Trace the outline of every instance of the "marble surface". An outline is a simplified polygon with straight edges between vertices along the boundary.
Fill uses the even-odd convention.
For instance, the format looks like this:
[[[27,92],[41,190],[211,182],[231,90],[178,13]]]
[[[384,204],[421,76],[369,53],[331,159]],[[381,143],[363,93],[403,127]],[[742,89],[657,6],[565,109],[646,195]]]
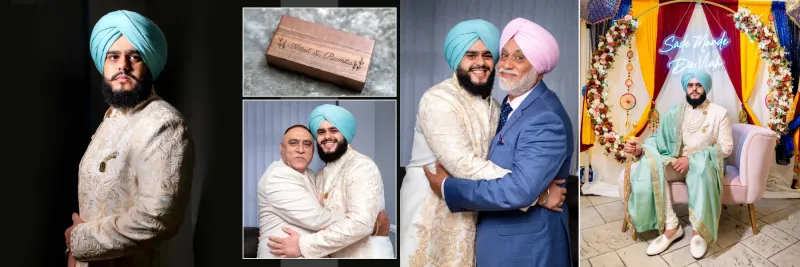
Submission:
[[[243,97],[318,97],[363,96],[393,97],[397,95],[397,10],[393,8],[244,8],[243,13]],[[300,74],[268,66],[266,60],[266,50],[281,18],[284,14],[375,40],[373,55],[364,90],[360,93],[329,83],[310,78]]]
[[[630,231],[621,232],[621,219],[619,212],[612,210],[622,204],[620,198],[613,198],[593,196],[585,196],[580,198],[581,214],[581,266],[651,266],[681,266],[800,266],[800,199],[763,199],[755,203],[758,218],[757,223],[759,233],[754,235],[749,223],[749,214],[746,206],[729,205],[724,209],[720,219],[720,229],[717,243],[711,244],[705,256],[699,260],[692,257],[688,247],[692,230],[688,215],[688,208],[686,204],[676,204],[675,209],[686,237],[674,243],[662,254],[655,256],[647,256],[645,252],[647,247],[659,234],[655,231],[640,233],[638,240],[631,240]]]

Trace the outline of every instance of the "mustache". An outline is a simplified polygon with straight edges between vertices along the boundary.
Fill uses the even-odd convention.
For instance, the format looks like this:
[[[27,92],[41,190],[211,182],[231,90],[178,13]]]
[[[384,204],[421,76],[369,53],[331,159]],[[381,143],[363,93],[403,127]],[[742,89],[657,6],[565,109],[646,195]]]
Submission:
[[[469,71],[478,70],[482,70],[487,71],[490,69],[486,66],[480,66],[476,67],[473,67],[469,68],[468,72]]]
[[[139,81],[138,77],[137,77],[129,72],[122,71],[113,75],[110,80],[114,80],[118,78],[119,76],[123,75],[127,76],[132,79]]]
[[[502,74],[503,73],[507,74],[516,75],[518,76],[519,74],[517,71],[513,70],[503,69],[499,69],[498,72]]]
[[[328,138],[323,140],[322,139],[321,143],[332,142],[337,142],[339,141],[334,138]]]

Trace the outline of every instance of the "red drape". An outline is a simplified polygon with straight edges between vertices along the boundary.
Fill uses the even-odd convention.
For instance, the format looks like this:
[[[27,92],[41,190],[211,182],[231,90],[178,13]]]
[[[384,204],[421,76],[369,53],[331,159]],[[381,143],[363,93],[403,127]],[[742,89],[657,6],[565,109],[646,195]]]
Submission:
[[[671,56],[675,56],[679,51],[678,49],[670,51],[670,53],[666,55],[658,52],[665,39],[673,34],[678,37],[683,37],[688,27],[694,9],[695,3],[676,3],[665,5],[660,7],[658,13],[658,21],[657,44],[659,48],[655,53],[655,81],[652,99],[657,99],[669,73],[667,65]],[[636,135],[639,136],[648,127],[644,127],[638,131]],[[660,0],[660,2],[668,2],[672,0]]]
[[[723,32],[725,32],[727,37],[731,42],[719,52],[724,62],[726,70],[733,84],[736,93],[741,102],[743,100],[742,96],[741,71],[741,62],[739,61],[740,53],[740,37],[739,30],[735,28],[735,23],[733,19],[733,14],[726,10],[717,6],[707,4],[703,4],[703,10],[706,17],[707,23],[715,39],[721,38]],[[738,6],[738,0],[717,1],[717,2],[733,10],[737,10]],[[747,119],[752,122],[752,117]]]

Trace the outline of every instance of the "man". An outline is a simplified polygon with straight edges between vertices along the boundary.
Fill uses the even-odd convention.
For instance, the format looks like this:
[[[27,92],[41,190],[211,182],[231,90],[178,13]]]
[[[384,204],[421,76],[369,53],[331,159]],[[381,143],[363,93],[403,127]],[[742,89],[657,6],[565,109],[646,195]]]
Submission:
[[[295,125],[288,128],[279,147],[281,159],[272,163],[268,168],[258,183],[258,198],[260,233],[260,237],[275,236],[286,237],[287,235],[281,230],[285,227],[292,229],[302,235],[309,234],[322,230],[334,223],[345,219],[345,213],[322,206],[319,200],[320,194],[315,187],[315,175],[308,167],[312,161],[314,149],[314,142],[311,131],[304,125]],[[375,227],[379,229],[375,236],[388,236],[390,226],[385,210],[379,213]],[[270,253],[266,239],[259,239],[258,258],[278,258],[278,255]]]
[[[435,194],[442,197],[451,212],[479,211],[476,240],[477,266],[572,266],[570,254],[567,212],[555,212],[537,205],[525,211],[520,210],[539,198],[539,204],[553,204],[565,210],[563,195],[556,200],[545,197],[539,197],[541,192],[558,195],[566,190],[554,192],[547,187],[558,177],[567,177],[573,148],[571,121],[556,94],[548,89],[542,80],[543,76],[553,70],[558,60],[559,50],[555,38],[540,26],[526,19],[518,18],[513,20],[506,26],[500,39],[501,52],[497,68],[500,79],[500,87],[509,95],[504,101],[495,135],[491,142],[489,159],[499,166],[513,171],[487,180],[452,178],[446,169],[437,163],[435,173],[425,169],[431,188]]]
[[[706,252],[708,243],[714,243],[716,239],[721,209],[721,179],[724,174],[724,158],[730,155],[733,146],[732,131],[724,108],[707,100],[706,95],[712,90],[712,80],[708,73],[699,69],[688,69],[681,77],[681,84],[686,94],[687,103],[674,106],[662,116],[657,131],[641,146],[635,141],[630,141],[625,144],[624,151],[633,155],[638,162],[630,177],[630,190],[624,193],[629,196],[628,203],[628,211],[635,230],[639,232],[656,229],[662,234],[649,245],[647,251],[647,255],[656,255],[665,251],[672,242],[684,235],[672,207],[668,182],[685,180],[688,190],[690,220],[694,229],[690,243],[690,252],[696,258],[701,258]]]
[[[352,114],[344,108],[334,105],[327,104],[314,108],[309,117],[309,127],[317,143],[319,157],[327,164],[318,175],[316,184],[317,190],[322,196],[322,205],[345,215],[345,219],[332,223],[326,228],[312,234],[301,235],[289,228],[283,229],[289,236],[285,238],[270,236],[268,246],[272,249],[270,253],[290,258],[300,257],[317,258],[328,256],[332,258],[393,258],[394,250],[388,236],[369,236],[377,231],[375,219],[380,211],[384,209],[384,194],[381,176],[377,166],[370,158],[356,151],[349,145],[355,136],[356,122]]]
[[[401,188],[401,222],[400,240],[401,266],[475,266],[475,214],[470,212],[451,213],[447,210],[445,202],[431,191],[423,169],[433,166],[437,161],[447,170],[459,176],[471,179],[493,179],[505,175],[509,171],[487,159],[491,140],[496,132],[499,115],[498,103],[490,97],[494,78],[494,67],[499,57],[499,47],[500,33],[495,26],[484,20],[475,19],[458,23],[445,37],[445,59],[455,72],[452,77],[427,90],[420,101],[411,160],[406,167],[407,173]],[[524,210],[536,202],[532,200],[516,209]],[[554,199],[546,203],[554,210],[559,210],[554,204],[559,201]],[[551,197],[560,198],[555,192]]]
[[[183,216],[190,194],[194,159],[192,139],[182,114],[156,94],[153,83],[164,68],[167,57],[167,43],[164,35],[156,24],[135,12],[115,11],[104,16],[96,24],[91,34],[90,49],[96,68],[103,75],[102,92],[105,100],[110,106],[80,163],[78,191],[79,213],[72,216],[73,224],[65,232],[69,265],[86,266],[156,266],[166,263],[166,255],[162,255],[162,250],[184,220]]]

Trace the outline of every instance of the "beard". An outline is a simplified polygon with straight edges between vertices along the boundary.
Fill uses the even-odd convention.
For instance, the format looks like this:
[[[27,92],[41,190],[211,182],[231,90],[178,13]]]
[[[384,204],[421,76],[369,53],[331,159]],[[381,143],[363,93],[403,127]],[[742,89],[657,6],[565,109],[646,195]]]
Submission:
[[[538,81],[538,75],[537,71],[533,68],[525,74],[525,76],[516,81],[509,81],[500,76],[499,81],[500,88],[508,94],[514,96],[518,96],[524,93],[534,87]],[[519,75],[519,73],[515,71],[509,70],[498,69],[499,73],[505,72],[510,74]]]
[[[128,109],[132,108],[146,100],[150,95],[153,84],[153,80],[152,75],[148,72],[146,76],[142,79],[136,77],[129,73],[120,72],[112,76],[111,80],[115,79],[120,75],[126,75],[136,81],[135,86],[130,91],[118,90],[114,90],[109,82],[104,77],[101,86],[101,91],[106,103],[112,107],[118,109]]]
[[[687,93],[686,96],[686,101],[694,108],[695,108],[700,105],[704,102],[706,101],[706,94],[707,93],[703,92],[698,99],[694,99],[689,96],[691,95]]]
[[[472,82],[469,75],[469,71],[473,70],[480,69],[487,71],[490,69],[487,67],[474,67],[467,70],[459,69],[455,72],[460,85],[467,90],[470,94],[484,98],[490,97],[494,81],[495,72],[490,72],[486,83],[480,84],[476,84]]]
[[[347,150],[348,146],[348,142],[345,138],[342,142],[338,142],[338,144],[333,152],[324,152],[322,146],[317,142],[317,148],[318,154],[321,160],[326,163],[334,162],[335,161],[342,157]],[[322,141],[329,141],[331,140],[336,141],[333,137]]]

